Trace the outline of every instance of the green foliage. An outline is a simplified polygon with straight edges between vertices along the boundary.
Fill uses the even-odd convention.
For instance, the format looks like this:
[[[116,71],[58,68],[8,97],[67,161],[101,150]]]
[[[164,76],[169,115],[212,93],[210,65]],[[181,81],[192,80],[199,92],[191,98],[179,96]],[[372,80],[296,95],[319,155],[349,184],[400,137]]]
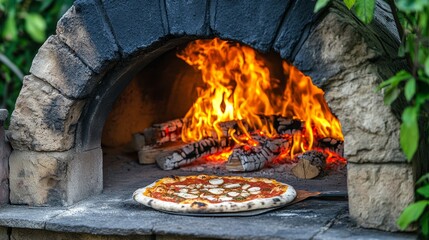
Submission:
[[[356,0],[356,2],[354,5],[353,9],[356,14],[357,17],[363,22],[367,24],[371,22],[372,21],[375,7],[375,0]]]
[[[406,208],[404,210],[398,219],[397,223],[401,230],[405,230],[410,224],[414,222],[418,222],[421,227],[421,233],[426,239],[429,235],[429,173],[419,179],[419,180],[416,184],[421,186],[416,190],[417,195],[421,197],[421,200],[417,201]]]
[[[402,113],[402,121],[400,129],[400,141],[401,147],[408,160],[412,160],[418,148],[420,131],[429,131],[429,113],[423,109],[429,105],[429,0],[386,0],[387,3],[394,8],[393,12],[397,14],[396,22],[399,26],[402,37],[401,45],[399,49],[398,56],[408,58],[410,70],[401,70],[393,76],[380,84],[377,90],[384,90],[384,103],[389,105],[395,102],[402,92],[408,104]],[[415,185],[423,185],[415,191],[420,199],[406,208],[398,220],[398,224],[401,229],[405,229],[410,224],[418,221],[423,237],[429,238],[429,174],[425,174]],[[371,22],[374,12],[375,0],[343,0],[346,6],[353,11],[360,20],[365,23]],[[328,4],[329,0],[317,0],[315,11],[319,10]],[[427,124],[424,129],[419,129],[419,122],[423,122]]]
[[[23,0],[0,0],[0,108],[6,108],[11,112],[14,106],[22,84],[22,76],[28,73],[32,60],[40,47],[47,37],[55,32],[56,22],[72,4],[73,0],[60,0],[56,1],[50,0],[39,1]]]

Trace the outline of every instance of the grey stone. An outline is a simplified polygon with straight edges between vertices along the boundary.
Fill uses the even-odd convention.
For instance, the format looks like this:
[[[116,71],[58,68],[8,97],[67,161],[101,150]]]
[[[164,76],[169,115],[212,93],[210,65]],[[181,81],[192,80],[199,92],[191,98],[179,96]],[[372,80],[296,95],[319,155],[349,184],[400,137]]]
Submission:
[[[322,231],[313,238],[322,240],[329,239],[340,239],[363,240],[371,239],[388,240],[393,240],[398,239],[409,240],[416,239],[416,235],[413,233],[396,233],[388,232],[372,229],[366,229],[360,228],[351,222],[350,218],[347,212],[342,213],[336,217],[329,228],[324,231]]]
[[[135,235],[129,236],[123,236],[101,235],[86,234],[76,233],[54,232],[50,231],[34,229],[24,229],[14,228],[11,235],[12,239],[27,240],[149,240],[154,239],[150,236],[139,236]]]
[[[0,123],[4,122],[7,118],[8,116],[8,110],[6,109],[0,109]]]
[[[166,14],[161,7],[161,1],[155,0],[103,0],[102,2],[112,25],[114,34],[118,42],[120,48],[126,56],[148,47],[166,35],[169,30],[164,28],[168,25],[163,19]]]
[[[314,9],[315,1],[298,0],[293,2],[293,4],[282,22],[277,35],[273,47],[281,56],[283,59],[292,60],[295,49],[300,47],[299,44],[301,39],[305,39],[310,32],[310,30],[315,21],[320,14],[321,13],[315,14]]]
[[[341,74],[329,80],[326,86],[325,97],[333,113],[337,116],[341,123],[345,140],[344,153],[348,161],[354,163],[363,163],[368,162],[372,163],[403,162],[407,161],[401,150],[399,140],[399,133],[400,123],[393,113],[389,106],[384,105],[383,98],[383,93],[374,91],[376,87],[382,80],[377,73],[378,69],[376,65],[371,65],[367,64],[355,68],[351,68],[345,71]]]
[[[266,52],[270,50],[280,24],[288,6],[291,1],[283,0],[273,0],[259,1],[253,0],[227,1],[217,0],[212,3],[213,5],[210,12],[211,19],[210,24],[212,29],[215,34],[222,38],[230,39],[239,41],[249,45],[261,51]]]
[[[9,158],[11,150],[9,143],[6,141],[4,129],[2,121],[0,121],[0,205],[5,204],[9,202]]]
[[[14,150],[10,158],[10,185],[11,191],[10,199],[12,204],[25,204],[39,206],[60,206],[69,205],[102,191],[102,156],[101,149],[95,149],[90,151],[78,153],[72,150],[65,152],[35,152]]]
[[[0,226],[0,240],[10,240],[8,232],[8,228],[6,227],[4,227]]]
[[[31,67],[30,72],[37,77],[44,80],[61,92],[65,96],[72,98],[83,98],[90,94],[93,89],[98,82],[99,77],[80,59],[63,43],[55,35],[50,37],[49,37],[39,50],[34,59]]]
[[[14,112],[12,113],[11,120],[8,132],[8,138],[15,150],[57,151],[64,151],[72,148],[74,144],[76,126],[82,110],[84,102],[70,99],[64,96],[50,85],[31,75],[24,77],[23,86],[16,103]]]
[[[365,40],[362,33],[357,30],[356,22],[351,20],[352,18],[346,14],[335,9],[330,9],[330,11],[311,33],[302,46],[295,57],[293,64],[304,73],[312,78],[314,84],[325,89],[323,85],[332,77],[340,72],[362,64],[378,57],[382,54],[369,46]]]
[[[62,17],[58,22],[56,31],[59,38],[71,48],[79,57],[87,65],[96,72],[99,73],[111,62],[118,58],[118,48],[115,42],[114,37],[104,19],[100,8],[94,0],[79,0],[74,2],[74,4]]]
[[[20,205],[6,205],[1,208],[0,215],[0,226],[19,228],[42,229],[45,227],[46,221],[65,211],[65,208],[51,207],[32,207]]]
[[[209,29],[208,24],[206,21],[206,11],[209,1],[189,0],[185,1],[173,0],[166,0],[165,2],[170,35],[171,34],[176,35],[194,35],[203,36],[208,34]]]
[[[371,228],[375,228],[390,231],[398,231],[396,221],[403,209],[414,201],[414,179],[412,166],[408,164],[360,164],[348,163],[348,188],[350,217],[361,226]]]

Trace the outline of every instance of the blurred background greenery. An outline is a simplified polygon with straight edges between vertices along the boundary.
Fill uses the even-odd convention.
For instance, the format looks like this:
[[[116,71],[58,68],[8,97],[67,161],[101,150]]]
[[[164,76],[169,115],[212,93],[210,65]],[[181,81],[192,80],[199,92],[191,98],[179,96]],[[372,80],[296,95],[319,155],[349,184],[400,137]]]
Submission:
[[[38,50],[48,36],[55,33],[56,24],[59,19],[72,4],[74,0],[0,0],[0,108],[7,108],[10,114],[13,110],[15,102],[21,88],[23,76],[28,74],[33,59]]]

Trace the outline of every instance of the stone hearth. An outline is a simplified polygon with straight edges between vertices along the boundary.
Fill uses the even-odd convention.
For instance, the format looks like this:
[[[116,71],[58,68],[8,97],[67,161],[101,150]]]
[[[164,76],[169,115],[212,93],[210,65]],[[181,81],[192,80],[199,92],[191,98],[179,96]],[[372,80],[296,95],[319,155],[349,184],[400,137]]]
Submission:
[[[166,52],[193,39],[218,37],[241,42],[263,52],[274,51],[313,79],[314,84],[326,91],[325,97],[332,111],[341,121],[345,138],[345,155],[348,160],[347,186],[349,197],[350,217],[361,226],[389,230],[397,230],[395,222],[403,208],[414,200],[414,176],[412,168],[406,161],[399,147],[399,121],[391,109],[383,104],[383,94],[373,90],[382,80],[396,72],[405,63],[396,57],[399,40],[389,8],[381,1],[377,3],[375,19],[371,25],[363,25],[341,3],[336,1],[318,14],[313,13],[314,1],[292,1],[280,0],[258,1],[230,1],[222,0],[200,1],[154,1],[77,0],[58,23],[56,35],[51,36],[43,45],[34,59],[29,75],[24,78],[23,86],[11,119],[8,135],[13,151],[10,157],[10,200],[12,204],[26,204],[34,206],[67,206],[101,193],[103,189],[103,153],[101,147],[101,136],[104,124],[115,100],[132,79],[143,67]]]

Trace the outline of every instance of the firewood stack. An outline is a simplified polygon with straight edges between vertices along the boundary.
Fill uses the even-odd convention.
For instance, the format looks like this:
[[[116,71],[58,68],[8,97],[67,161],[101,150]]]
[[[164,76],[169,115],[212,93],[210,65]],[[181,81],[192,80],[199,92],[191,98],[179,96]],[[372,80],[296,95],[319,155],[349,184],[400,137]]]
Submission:
[[[184,120],[178,119],[154,125],[146,129],[141,133],[137,133],[133,135],[135,149],[138,150],[139,160],[140,164],[152,164],[156,162],[161,169],[170,170],[187,165],[202,157],[212,154],[216,154],[228,149],[232,149],[232,153],[229,157],[226,166],[226,170],[234,172],[242,172],[258,170],[264,167],[274,159],[281,153],[288,150],[292,144],[292,134],[303,129],[303,122],[296,119],[291,119],[279,116],[259,116],[262,122],[273,126],[278,133],[277,137],[270,138],[259,134],[251,134],[251,141],[247,144],[236,144],[231,135],[240,136],[243,128],[250,133],[252,129],[242,121],[232,121],[222,122],[217,125],[222,135],[220,138],[215,131],[211,135],[201,140],[189,143],[182,142],[181,137],[181,132],[184,124]],[[296,156],[297,164],[294,169],[293,173],[300,178],[312,178],[323,172],[326,156],[322,153],[318,151],[312,150]],[[328,149],[341,155],[343,151],[343,142],[330,138],[325,138],[320,140],[315,144],[317,148]]]

